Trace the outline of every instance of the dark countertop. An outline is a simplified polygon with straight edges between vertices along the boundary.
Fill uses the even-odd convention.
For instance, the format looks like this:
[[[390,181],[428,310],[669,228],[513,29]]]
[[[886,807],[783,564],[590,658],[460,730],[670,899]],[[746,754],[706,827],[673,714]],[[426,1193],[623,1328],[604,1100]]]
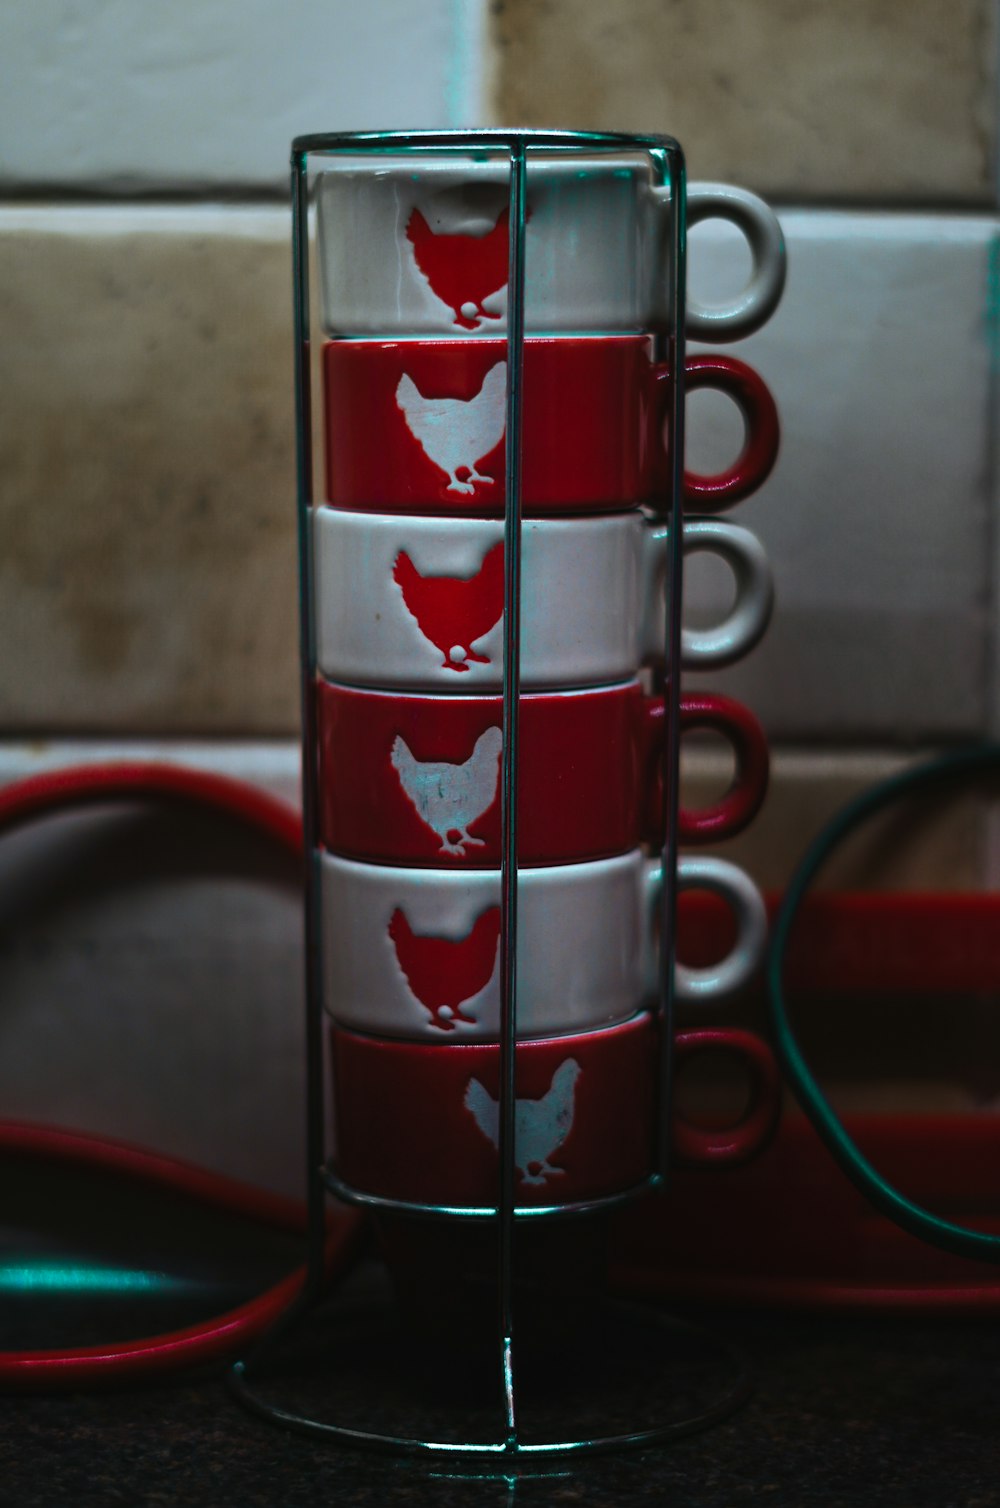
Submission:
[[[588,1251],[583,1225],[558,1225],[520,1253],[531,1258],[532,1280],[515,1306],[525,1417],[548,1429],[554,1400],[582,1435],[611,1426],[657,1421],[705,1405],[733,1382],[739,1369],[710,1337],[740,1348],[755,1380],[750,1401],[718,1425],[662,1448],[565,1462],[560,1474],[517,1481],[448,1479],[419,1461],[378,1457],[289,1433],[248,1413],[233,1399],[221,1369],[165,1382],[58,1396],[5,1396],[0,1414],[0,1508],[143,1508],[154,1505],[287,1508],[316,1504],[474,1508],[631,1508],[736,1508],[745,1501],[792,1508],[1000,1508],[1000,1317],[780,1311],[704,1305],[673,1309],[697,1330],[693,1341],[659,1325],[654,1308],[612,1312],[603,1328],[591,1300],[563,1301],[558,1327],[541,1284],[554,1273],[562,1295],[570,1279],[584,1293],[603,1278],[600,1240]],[[129,1294],[2,1292],[0,1347],[84,1344],[154,1334],[215,1315],[264,1288],[301,1259],[301,1238],[139,1183],[119,1186],[109,1174],[7,1157],[0,1172],[0,1228],[16,1260],[113,1261],[125,1272],[156,1269],[205,1283]],[[330,1419],[376,1428],[393,1420],[404,1433],[438,1425],[470,1418],[484,1434],[498,1420],[493,1298],[483,1305],[475,1242],[450,1231],[418,1247],[410,1225],[400,1289],[420,1300],[423,1329],[394,1329],[380,1266],[362,1263],[331,1307],[310,1314],[294,1333],[294,1367],[259,1384],[290,1407],[298,1393]],[[476,1316],[483,1319],[487,1366],[476,1371]],[[667,1390],[655,1391],[661,1358]],[[541,1336],[534,1358],[525,1336]]]
[[[728,1420],[699,1435],[653,1451],[596,1458],[564,1468],[566,1474],[518,1481],[448,1480],[416,1464],[336,1449],[259,1422],[236,1405],[220,1376],[99,1394],[7,1399],[0,1429],[0,1503],[104,1508],[111,1505],[269,1505],[354,1504],[494,1508],[572,1505],[600,1508],[652,1504],[683,1508],[731,1508],[745,1502],[913,1508],[996,1508],[1000,1503],[1000,1323],[994,1320],[785,1314],[701,1309],[697,1322],[736,1341],[751,1361],[756,1386],[750,1401]],[[588,1425],[587,1399],[578,1405],[584,1430]]]

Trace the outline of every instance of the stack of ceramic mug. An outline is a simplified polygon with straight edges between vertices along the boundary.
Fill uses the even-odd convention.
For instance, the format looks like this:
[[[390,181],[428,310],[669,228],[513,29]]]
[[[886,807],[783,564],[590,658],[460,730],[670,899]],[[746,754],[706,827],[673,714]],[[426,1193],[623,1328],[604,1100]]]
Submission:
[[[426,157],[335,169],[322,177],[318,193],[325,475],[313,533],[325,1007],[332,1019],[338,1176],[347,1186],[405,1204],[484,1206],[497,1201],[499,1118],[499,1001],[508,179],[506,160]],[[617,1194],[643,1182],[653,1170],[660,865],[663,741],[668,736],[662,699],[648,694],[642,674],[663,654],[668,530],[642,508],[668,487],[664,432],[668,372],[654,361],[651,331],[663,328],[665,208],[643,158],[543,159],[529,171],[523,397],[516,1105],[517,1204],[556,1205]],[[748,650],[765,629],[771,600],[767,562],[752,534],[707,518],[686,529],[684,549],[712,549],[732,565],[738,593],[725,622],[685,635],[685,664],[725,664]],[[709,724],[733,744],[734,785],[714,808],[680,814],[682,839],[719,839],[750,820],[766,787],[767,744],[747,709],[721,697],[693,696],[683,702],[680,725]],[[692,368],[692,380],[729,392],[744,412],[749,442],[731,472],[693,484],[716,497],[742,495],[767,475],[778,439],[772,401],[760,380],[743,364],[715,356]],[[723,890],[737,912],[737,945],[700,993],[736,984],[756,962],[761,938],[759,897],[738,869],[702,859],[698,882]],[[760,1091],[736,1140],[744,1153],[761,1134],[774,1106]],[[765,207],[743,195],[741,212],[769,226]],[[754,1040],[732,1033],[728,1042],[753,1060]]]

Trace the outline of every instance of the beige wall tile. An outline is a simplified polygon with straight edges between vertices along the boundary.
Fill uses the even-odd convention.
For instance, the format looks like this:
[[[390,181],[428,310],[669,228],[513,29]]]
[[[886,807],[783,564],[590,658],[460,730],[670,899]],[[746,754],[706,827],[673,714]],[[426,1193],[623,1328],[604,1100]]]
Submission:
[[[0,727],[34,731],[287,731],[296,728],[298,702],[289,219],[285,211],[109,209],[0,212],[0,305],[6,344],[0,374],[0,538],[0,623],[5,653],[0,659]]]
[[[987,796],[979,786],[974,790],[938,791],[931,796],[898,803],[862,826],[817,878],[818,887],[837,890],[956,891],[982,889],[988,880]],[[741,836],[710,849],[739,863],[765,891],[783,889],[813,838],[849,801],[922,756],[874,752],[839,752],[778,749],[772,753],[771,784],[762,812]],[[695,748],[685,750],[682,759],[683,800],[693,807],[714,800],[728,781],[732,762],[719,751]]]
[[[800,0],[505,0],[494,5],[497,115],[502,123],[669,132],[683,142],[692,178],[731,180],[775,196],[987,203],[994,199],[995,81],[994,0],[844,0],[840,5],[803,4]]]

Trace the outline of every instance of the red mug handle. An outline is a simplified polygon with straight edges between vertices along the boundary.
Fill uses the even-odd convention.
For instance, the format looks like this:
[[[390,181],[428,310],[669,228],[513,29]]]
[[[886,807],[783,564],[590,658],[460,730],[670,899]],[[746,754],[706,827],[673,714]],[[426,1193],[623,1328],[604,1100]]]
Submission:
[[[707,387],[726,393],[740,409],[745,425],[745,441],[739,456],[726,471],[710,476],[684,471],[684,507],[700,513],[712,513],[722,511],[750,495],[766,481],[776,462],[780,440],[780,429],[777,409],[773,396],[761,377],[747,364],[731,356],[711,353],[687,357],[685,363],[685,386],[688,393]],[[669,373],[665,365],[653,368],[659,401],[653,406],[658,435],[662,433],[668,417]],[[662,445],[655,449],[661,464],[661,473],[656,479],[657,490],[664,490],[669,481],[665,466],[667,453]]]
[[[735,773],[729,789],[715,804],[695,810],[679,808],[677,831],[681,843],[703,843],[719,841],[743,830],[755,817],[765,798],[769,777],[769,751],[766,736],[756,716],[740,702],[718,694],[695,693],[682,696],[680,707],[680,733],[703,727],[718,731],[731,745],[735,759]],[[646,743],[644,764],[647,774],[646,837],[655,843],[662,834],[663,816],[662,755],[665,706],[663,697],[646,697],[643,704]]]
[[[701,1127],[674,1115],[671,1131],[672,1153],[679,1164],[724,1167],[748,1161],[765,1148],[776,1130],[781,1112],[781,1077],[773,1054],[764,1040],[755,1033],[737,1028],[709,1028],[678,1032],[674,1039],[675,1061],[702,1052],[727,1051],[743,1060],[750,1082],[750,1092],[747,1106],[741,1118],[732,1126],[714,1129]]]

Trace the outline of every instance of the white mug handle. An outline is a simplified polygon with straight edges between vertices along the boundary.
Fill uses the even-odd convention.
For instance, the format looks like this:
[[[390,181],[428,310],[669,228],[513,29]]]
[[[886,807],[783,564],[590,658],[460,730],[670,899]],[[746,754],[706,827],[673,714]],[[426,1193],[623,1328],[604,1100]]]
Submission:
[[[678,1000],[687,1003],[714,1003],[737,992],[746,985],[760,966],[766,949],[768,928],[766,912],[760,892],[746,873],[733,863],[711,856],[684,856],[678,860],[678,889],[705,889],[720,895],[733,909],[737,926],[737,937],[732,949],[723,959],[705,968],[692,968],[677,962],[675,966],[675,992]]]
[[[705,889],[720,895],[733,908],[738,932],[732,949],[722,960],[700,970],[675,962],[674,970],[676,999],[685,1003],[715,1002],[736,993],[748,983],[763,961],[768,935],[767,915],[760,892],[746,873],[733,863],[713,856],[682,856],[678,861],[678,889]],[[663,872],[661,858],[649,859],[639,874],[644,897],[640,974],[646,999],[653,1000],[659,993],[660,948],[659,943]]]
[[[787,261],[783,235],[777,217],[759,197],[741,188],[724,184],[701,183],[689,185],[687,192],[687,223],[689,228],[707,219],[721,218],[735,225],[747,239],[752,259],[751,280],[735,299],[718,307],[702,306],[688,298],[686,309],[686,333],[690,339],[714,341],[736,341],[750,335],[769,319],[781,298],[785,282]]]
[[[770,620],[774,596],[773,579],[769,560],[757,536],[743,527],[713,519],[684,521],[683,546],[685,555],[704,549],[720,556],[733,572],[736,587],[734,604],[722,622],[702,629],[682,629],[682,667],[707,669],[728,666],[748,653],[762,637]],[[644,663],[662,663],[666,616],[665,602],[668,528],[667,524],[648,524],[644,535],[641,612],[641,653]]]

